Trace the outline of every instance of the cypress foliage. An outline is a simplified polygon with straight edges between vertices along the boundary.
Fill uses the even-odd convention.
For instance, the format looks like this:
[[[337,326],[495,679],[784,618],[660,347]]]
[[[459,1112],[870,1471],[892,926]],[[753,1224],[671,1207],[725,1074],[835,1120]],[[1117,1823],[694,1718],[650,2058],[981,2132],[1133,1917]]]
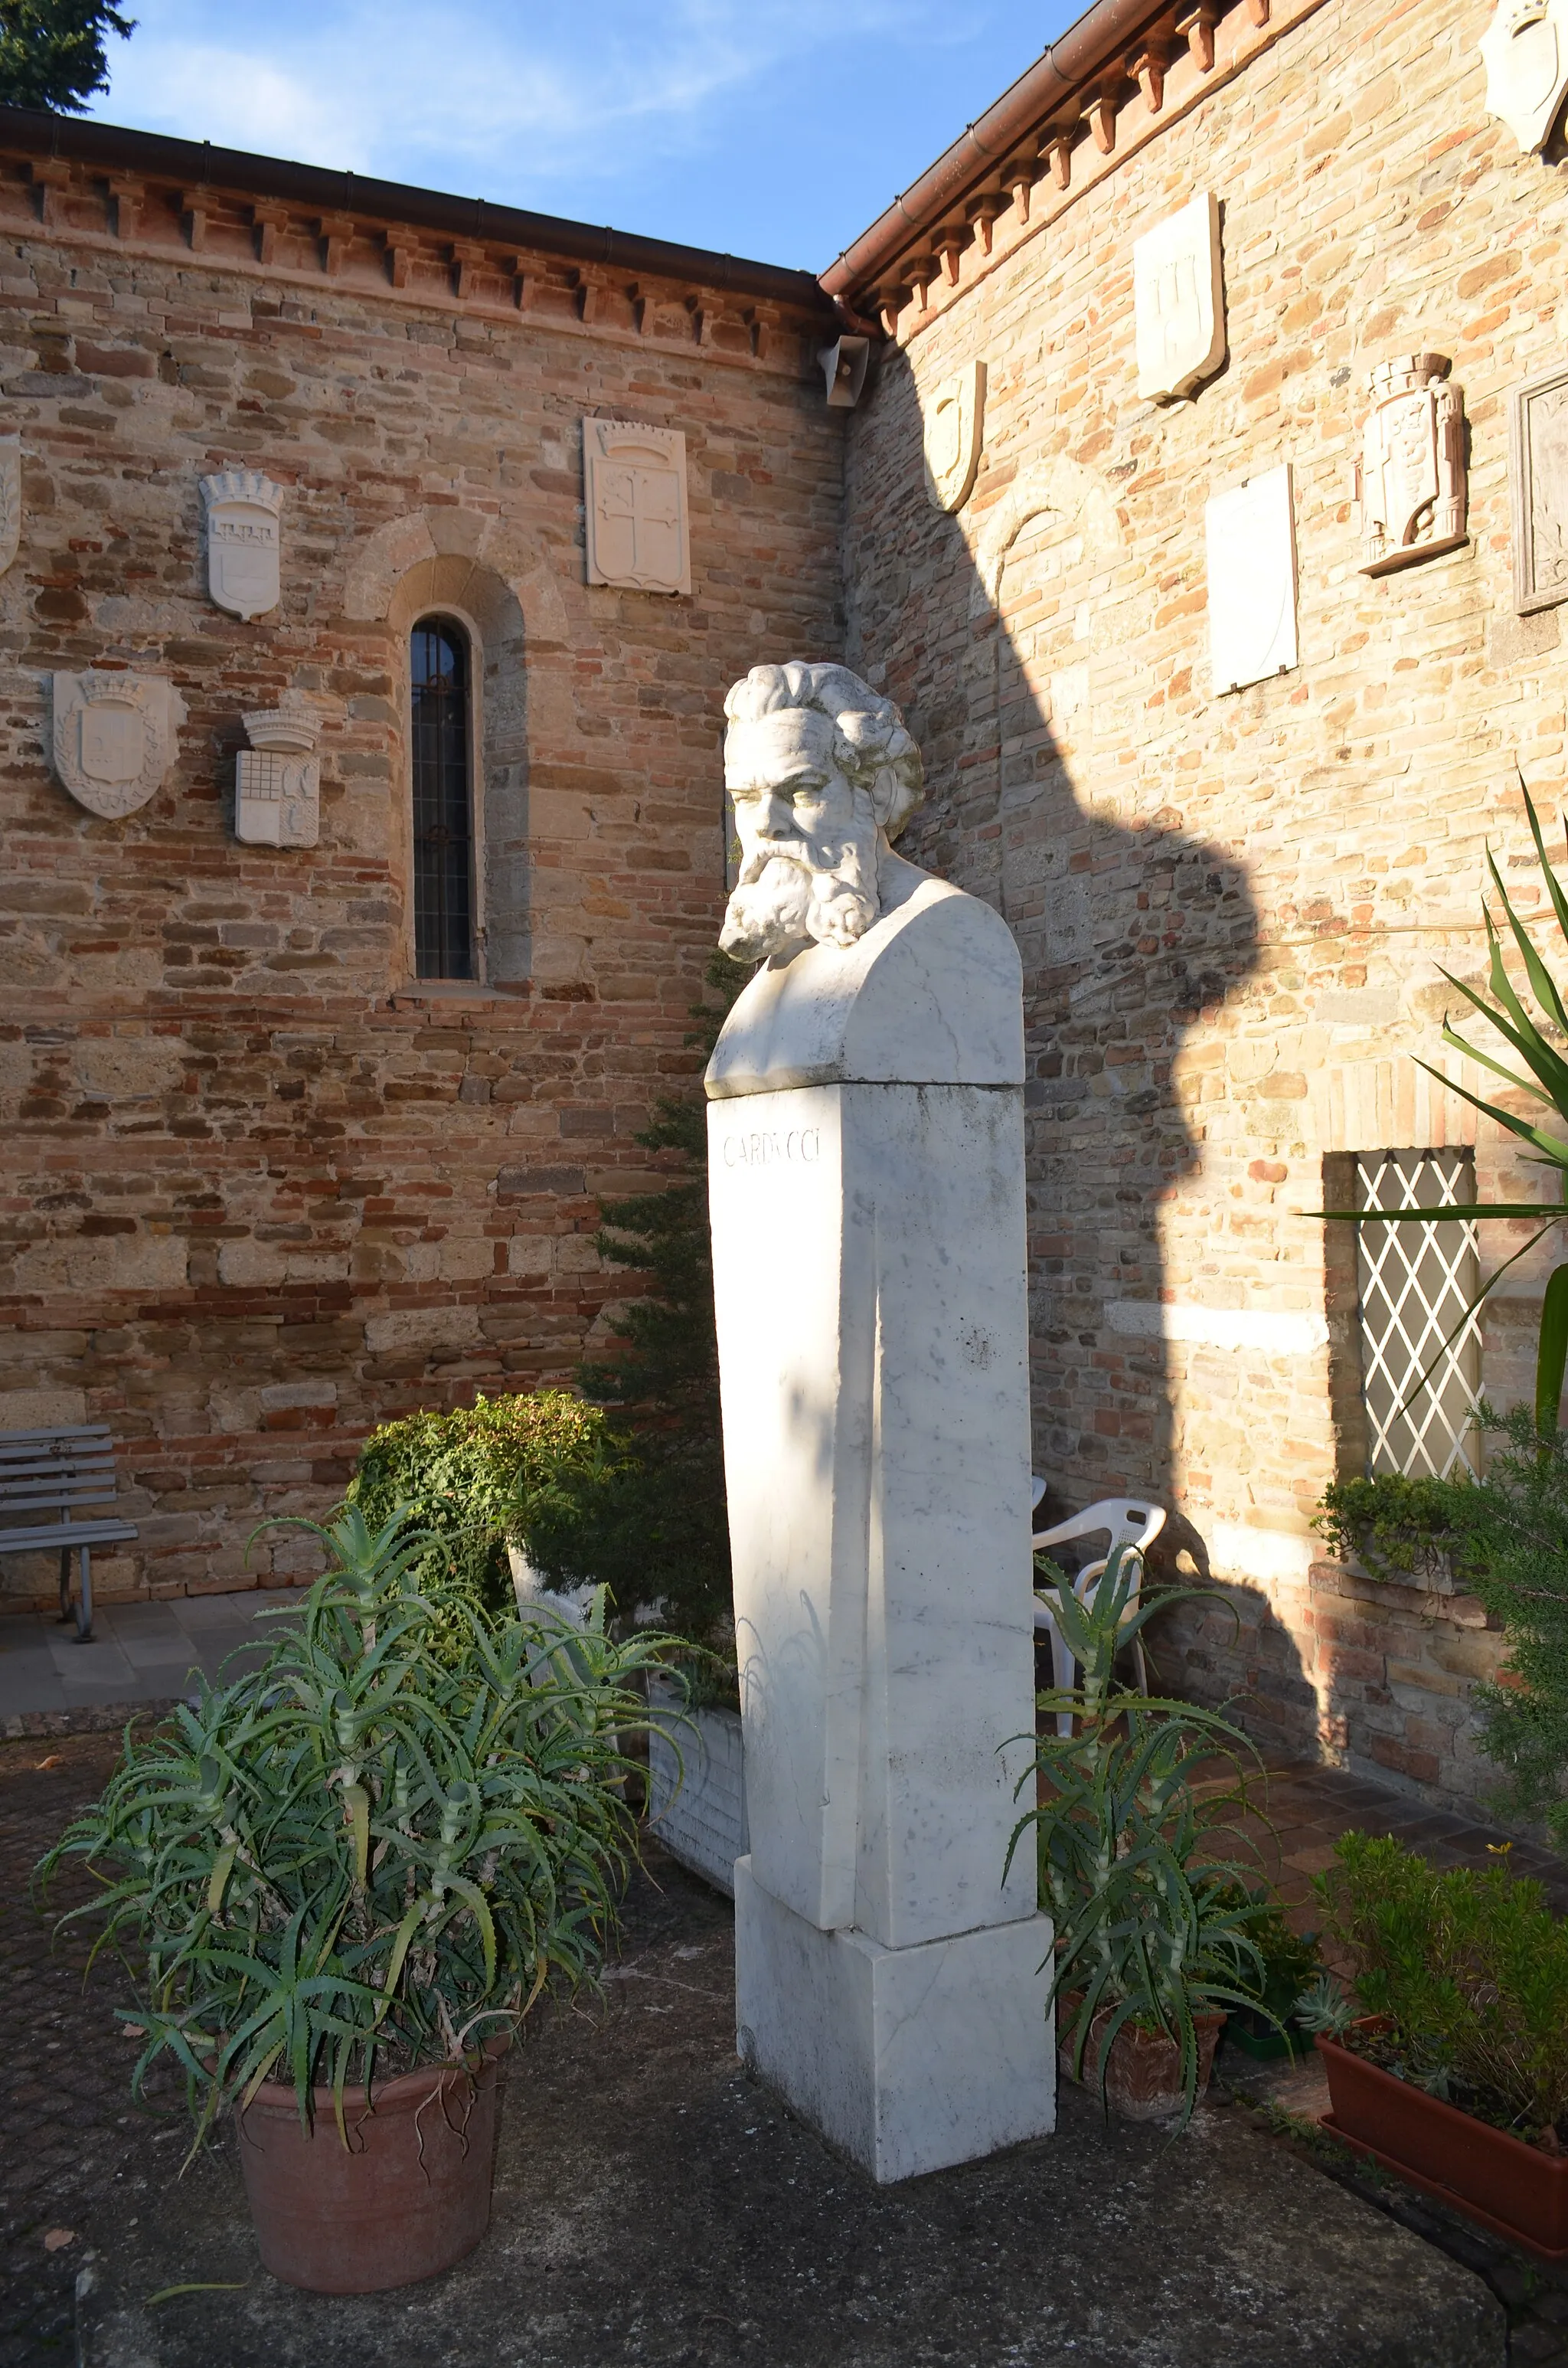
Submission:
[[[622,1411],[632,1446],[627,1464],[595,1499],[591,1519],[574,1543],[582,1573],[607,1583],[621,1618],[647,1617],[657,1605],[660,1622],[703,1645],[725,1646],[733,1613],[708,1202],[705,1099],[699,1081],[689,1091],[659,1099],[652,1124],[636,1138],[648,1150],[681,1154],[685,1169],[665,1190],[605,1204],[597,1246],[608,1261],[648,1277],[649,1290],[621,1311],[609,1358],[582,1366],[578,1382],[591,1400]],[[708,1053],[751,970],[716,952],[706,972],[710,996],[692,1010],[697,1025],[687,1041]]]
[[[104,36],[107,29],[128,39],[136,25],[103,0],[0,0],[0,102],[17,107],[55,111],[82,112],[90,96],[109,86]]]

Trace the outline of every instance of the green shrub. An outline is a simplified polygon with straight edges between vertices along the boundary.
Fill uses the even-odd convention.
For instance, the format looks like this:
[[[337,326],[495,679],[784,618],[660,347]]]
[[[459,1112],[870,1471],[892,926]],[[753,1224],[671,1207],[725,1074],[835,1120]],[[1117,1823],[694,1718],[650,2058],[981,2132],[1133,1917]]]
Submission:
[[[448,1413],[420,1412],[381,1426],[367,1441],[346,1497],[373,1528],[383,1526],[402,1508],[424,1539],[413,1566],[413,1583],[433,1604],[440,1631],[465,1643],[467,1611],[504,1617],[515,1608],[506,1545],[518,1543],[542,1568],[561,1562],[565,1545],[594,1523],[596,1505],[614,1484],[625,1455],[603,1412],[558,1389],[531,1395],[485,1399]]]
[[[1257,1953],[1258,1964],[1244,1976],[1244,1985],[1252,1991],[1252,2002],[1265,2021],[1285,2025],[1293,2017],[1299,1997],[1323,1974],[1322,1950],[1315,1935],[1297,1932],[1288,1921],[1282,1907],[1264,1884],[1237,1884],[1221,1887],[1221,1904],[1236,1907],[1250,1907],[1254,1911],[1246,1926],[1247,1936]]]
[[[1540,1884],[1511,1875],[1506,1865],[1440,1872],[1392,1839],[1351,1831],[1339,1837],[1334,1866],[1313,1880],[1326,1930],[1351,1954],[1358,1998],[1366,2014],[1387,2019],[1387,2032],[1359,2044],[1386,2066],[1487,2121],[1529,2137],[1558,2129],[1568,2137],[1568,1923],[1551,1913]]]
[[[517,2024],[550,1985],[594,1978],[636,1850],[635,1821],[624,1796],[625,1737],[649,1719],[633,1682],[661,1648],[649,1634],[619,1645],[605,1634],[602,1598],[582,1630],[551,1615],[494,1624],[466,1611],[461,1651],[431,1652],[432,1611],[413,1588],[427,1543],[399,1515],[375,1532],[355,1507],[324,1537],[334,1557],[301,1608],[277,1615],[277,1640],[263,1665],[228,1684],[201,1683],[196,1701],[148,1732],[128,1727],[120,1761],[100,1800],[71,1826],[40,1868],[44,1884],[66,1858],[81,1859],[105,1887],[63,1921],[88,1918],[131,1969],[135,1995],[121,2018],[146,2036],[133,2080],[166,2055],[183,2069],[199,2137],[217,2112],[263,2078],[292,2083],[308,2118],[313,2083],[344,2087],[419,2064],[469,2061],[484,2039]]]
[[[1449,1569],[1457,1543],[1455,1497],[1470,1484],[1434,1477],[1382,1474],[1332,1483],[1325,1490],[1313,1523],[1339,1560],[1358,1559],[1371,1575],[1393,1578],[1432,1578]]]

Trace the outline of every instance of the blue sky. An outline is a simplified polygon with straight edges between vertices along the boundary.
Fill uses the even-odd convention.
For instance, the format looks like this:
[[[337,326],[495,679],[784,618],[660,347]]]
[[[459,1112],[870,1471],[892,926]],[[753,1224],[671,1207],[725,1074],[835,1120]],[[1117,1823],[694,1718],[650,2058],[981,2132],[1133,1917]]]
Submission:
[[[1083,9],[1080,0],[596,0],[529,9],[514,0],[131,0],[140,28],[128,43],[109,38],[111,86],[92,110],[106,120],[515,204],[786,264],[822,268]]]

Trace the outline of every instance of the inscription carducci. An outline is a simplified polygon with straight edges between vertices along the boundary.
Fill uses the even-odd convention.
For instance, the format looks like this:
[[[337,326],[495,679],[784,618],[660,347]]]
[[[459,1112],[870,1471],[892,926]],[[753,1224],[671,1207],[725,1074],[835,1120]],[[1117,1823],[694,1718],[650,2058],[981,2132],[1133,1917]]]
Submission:
[[[792,1162],[802,1165],[817,1164],[821,1155],[821,1129],[813,1127],[802,1129],[759,1131],[725,1135],[721,1151],[726,1167],[760,1167]]]

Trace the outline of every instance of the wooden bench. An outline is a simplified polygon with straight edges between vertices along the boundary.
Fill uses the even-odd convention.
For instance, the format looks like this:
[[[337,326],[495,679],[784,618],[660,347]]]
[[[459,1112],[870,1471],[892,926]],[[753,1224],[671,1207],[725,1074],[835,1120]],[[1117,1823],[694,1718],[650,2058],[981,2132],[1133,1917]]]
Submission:
[[[115,1503],[116,1481],[111,1434],[107,1426],[0,1433],[0,1555],[59,1547],[61,1622],[72,1618],[70,1555],[79,1554],[81,1597],[75,1611],[78,1644],[92,1640],[91,1547],[136,1540],[136,1525],[113,1516],[81,1520],[74,1518],[77,1507]],[[48,1511],[58,1517],[46,1522],[31,1518]]]

